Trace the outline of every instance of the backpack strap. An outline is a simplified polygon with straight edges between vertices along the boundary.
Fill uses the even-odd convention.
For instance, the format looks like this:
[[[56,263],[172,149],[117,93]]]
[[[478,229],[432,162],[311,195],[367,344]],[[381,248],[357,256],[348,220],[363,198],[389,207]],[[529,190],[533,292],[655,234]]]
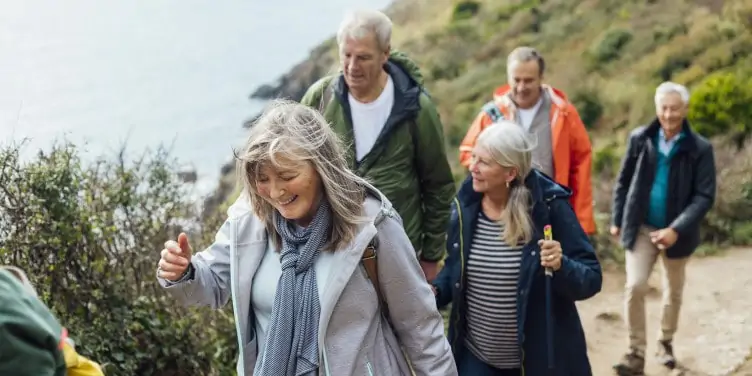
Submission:
[[[378,238],[376,236],[368,245],[364,251],[361,261],[366,271],[368,278],[371,282],[378,296],[379,304],[382,314],[392,329],[394,328],[388,313],[388,306],[381,292],[378,276],[377,259]],[[404,357],[410,370],[410,375],[412,376],[416,375],[413,364],[399,337],[397,335],[397,339],[400,343],[400,351]]]
[[[322,86],[322,90],[317,107],[320,113],[324,114],[326,109],[328,105],[331,101],[333,96],[334,88],[334,83],[337,78],[329,78],[327,82],[324,82]]]
[[[500,110],[495,102],[496,101],[488,101],[483,107],[483,112],[485,112],[494,123],[500,120],[504,120],[504,115]]]
[[[376,246],[377,242],[375,237],[368,245],[364,251],[362,256],[361,261],[369,279],[371,282],[378,296],[379,304],[384,312],[386,317],[389,317],[387,313],[388,309],[387,304],[382,294],[378,277],[377,256]]]

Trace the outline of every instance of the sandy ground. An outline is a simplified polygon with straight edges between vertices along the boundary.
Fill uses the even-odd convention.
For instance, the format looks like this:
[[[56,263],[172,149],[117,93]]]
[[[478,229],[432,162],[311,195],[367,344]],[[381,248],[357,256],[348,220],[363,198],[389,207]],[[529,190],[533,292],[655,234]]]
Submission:
[[[718,256],[693,258],[688,265],[687,278],[678,332],[674,341],[675,352],[685,376],[704,375],[752,376],[752,362],[749,358],[752,345],[752,249],[732,249]],[[602,292],[589,300],[577,304],[587,336],[590,359],[595,376],[613,375],[612,365],[620,359],[627,347],[627,336],[623,318],[623,295],[624,277],[622,269],[605,273]],[[653,289],[647,301],[649,342],[646,372],[647,376],[681,374],[681,370],[667,371],[651,357],[655,350],[661,305],[660,268],[657,264],[650,283]]]

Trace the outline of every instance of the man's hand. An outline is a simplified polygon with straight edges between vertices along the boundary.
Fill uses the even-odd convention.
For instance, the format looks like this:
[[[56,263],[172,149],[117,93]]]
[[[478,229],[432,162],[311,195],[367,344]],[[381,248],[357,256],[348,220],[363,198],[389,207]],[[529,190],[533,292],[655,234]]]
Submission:
[[[620,228],[616,226],[611,226],[610,229],[610,234],[615,237],[618,237],[620,234]]]
[[[429,261],[419,260],[421,267],[426,278],[427,282],[431,283],[435,279],[438,274],[439,270],[439,261]]]
[[[678,238],[678,233],[672,228],[665,228],[663,229],[657,230],[650,233],[650,237],[653,244],[657,246],[660,250],[664,250],[673,246],[676,242]]]

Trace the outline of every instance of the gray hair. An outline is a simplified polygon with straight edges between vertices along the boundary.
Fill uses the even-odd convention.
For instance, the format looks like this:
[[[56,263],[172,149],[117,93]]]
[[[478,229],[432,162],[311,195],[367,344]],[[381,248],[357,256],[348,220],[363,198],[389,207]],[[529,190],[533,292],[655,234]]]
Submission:
[[[392,21],[383,13],[379,11],[366,9],[364,10],[356,10],[348,12],[339,27],[337,34],[337,43],[341,46],[344,41],[349,38],[357,40],[364,38],[370,33],[374,34],[381,49],[386,52],[390,47],[392,32]]]
[[[530,214],[531,196],[530,192],[525,185],[525,179],[532,170],[532,152],[537,145],[537,141],[519,125],[507,120],[501,120],[482,131],[477,139],[476,146],[488,151],[494,161],[503,167],[518,169],[518,178],[508,186],[510,190],[508,202],[502,212],[501,220],[505,226],[503,238],[508,245],[516,245],[520,240],[526,243],[532,239],[533,231],[532,219]]]
[[[538,64],[539,68],[539,74],[542,76],[545,70],[545,61],[543,57],[535,48],[526,46],[524,46],[515,48],[508,56],[507,61],[507,67],[511,66],[513,62],[517,62],[522,63],[535,60]]]
[[[313,108],[294,102],[285,100],[274,100],[256,121],[251,129],[246,143],[240,152],[236,153],[238,177],[244,186],[255,214],[264,221],[268,234],[276,236],[272,238],[279,244],[279,236],[275,229],[273,216],[275,208],[260,195],[257,185],[257,181],[262,165],[269,164],[276,167],[295,167],[282,165],[283,160],[288,160],[291,164],[310,163],[319,175],[323,184],[323,193],[331,206],[333,219],[331,236],[326,248],[336,249],[346,244],[355,237],[358,225],[364,220],[361,214],[366,192],[366,181],[347,168],[346,151],[341,141],[321,114]]]
[[[669,94],[674,93],[679,95],[684,105],[688,105],[690,100],[690,94],[688,89],[683,85],[671,81],[667,81],[662,83],[656,88],[655,97],[655,103],[656,107],[659,107],[661,102],[665,96]]]

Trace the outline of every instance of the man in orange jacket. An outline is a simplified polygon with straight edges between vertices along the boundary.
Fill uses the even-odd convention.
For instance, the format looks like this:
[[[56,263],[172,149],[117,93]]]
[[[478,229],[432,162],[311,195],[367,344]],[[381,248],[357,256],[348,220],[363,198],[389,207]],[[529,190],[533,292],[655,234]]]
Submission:
[[[480,132],[500,118],[512,120],[537,136],[538,145],[533,152],[533,163],[536,168],[572,190],[571,204],[584,231],[589,235],[595,234],[596,228],[594,218],[591,179],[592,149],[588,134],[576,109],[563,92],[542,83],[545,64],[543,57],[532,47],[518,47],[508,56],[507,65],[508,83],[496,89],[492,101],[486,104],[481,112],[474,120],[460,146],[460,162],[465,168],[469,166],[473,148]]]

